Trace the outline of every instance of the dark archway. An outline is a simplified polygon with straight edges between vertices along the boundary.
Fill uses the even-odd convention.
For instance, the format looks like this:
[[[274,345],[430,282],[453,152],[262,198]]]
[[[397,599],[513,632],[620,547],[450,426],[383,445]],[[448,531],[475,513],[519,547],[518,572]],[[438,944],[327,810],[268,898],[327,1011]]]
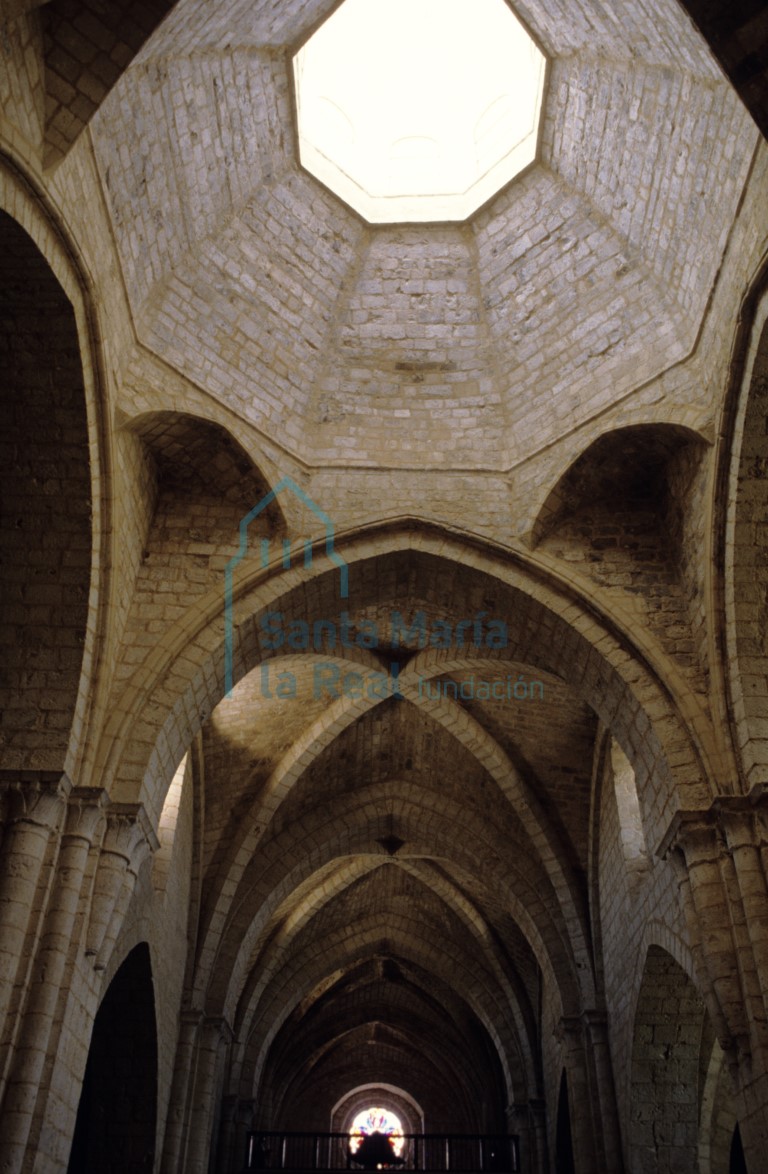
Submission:
[[[726,633],[732,633],[726,655],[730,670],[731,703],[736,723],[736,743],[741,747],[742,765],[747,790],[762,783],[766,777],[764,720],[768,712],[768,702],[754,685],[755,675],[765,673],[768,662],[768,638],[766,634],[766,596],[768,592],[768,567],[764,522],[768,505],[768,324],[763,322],[754,352],[749,387],[742,392],[743,399],[733,424],[733,447],[728,485],[722,488],[728,496],[728,522],[725,539],[733,544],[723,587],[728,611]]]
[[[113,978],[96,1016],[78,1111],[67,1174],[149,1174],[153,1170],[155,1150],[157,1088],[157,1040],[154,995],[149,950],[142,942],[127,957]]]
[[[739,1125],[737,1124],[734,1130],[731,1146],[730,1153],[729,1174],[748,1174],[745,1156],[742,1144]]]
[[[0,211],[0,362],[4,371],[0,403],[0,593],[4,621],[0,633],[0,714],[0,742],[7,769],[62,770],[76,713],[88,613],[91,567],[91,492],[88,429],[83,374],[74,310],[45,258],[24,230],[8,215]]]
[[[558,1100],[555,1151],[555,1166],[556,1174],[575,1174],[575,1165],[573,1151],[567,1074],[564,1068],[561,1078]]]
[[[703,1086],[713,1035],[703,1001],[693,982],[678,963],[662,948],[652,945],[648,951],[636,1011],[633,1041],[630,1132],[630,1174],[669,1174],[699,1169],[700,1111]]]

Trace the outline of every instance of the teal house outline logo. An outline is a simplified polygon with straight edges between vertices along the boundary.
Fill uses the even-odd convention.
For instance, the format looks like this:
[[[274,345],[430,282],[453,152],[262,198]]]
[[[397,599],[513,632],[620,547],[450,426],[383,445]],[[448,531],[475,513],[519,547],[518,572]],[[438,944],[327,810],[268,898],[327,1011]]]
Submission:
[[[335,528],[328,514],[289,476],[286,476],[241,519],[239,526],[239,549],[225,567],[225,697],[230,697],[234,686],[233,676],[233,578],[235,569],[248,552],[248,527],[285,489],[291,490],[296,496],[325,526],[325,554],[340,570],[339,596],[344,599],[348,598],[348,565],[335,548]],[[269,565],[270,539],[260,539],[260,558],[262,569]],[[288,570],[291,565],[291,540],[282,539],[282,566]],[[313,541],[304,540],[304,567],[310,567],[313,561]]]

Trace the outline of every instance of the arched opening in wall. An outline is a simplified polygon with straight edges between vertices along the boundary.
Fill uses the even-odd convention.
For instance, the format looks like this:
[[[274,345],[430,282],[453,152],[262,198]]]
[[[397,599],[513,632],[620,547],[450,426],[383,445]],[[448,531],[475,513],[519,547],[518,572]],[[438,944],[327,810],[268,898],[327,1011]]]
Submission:
[[[224,601],[226,569],[239,549],[241,523],[255,512],[246,528],[247,542],[241,559],[254,567],[278,557],[286,531],[285,520],[265,475],[235,437],[221,424],[185,413],[155,410],[130,419],[116,435],[116,458],[127,479],[141,487],[126,506],[124,521],[123,572],[130,579],[135,577],[132,617],[125,610],[126,643],[147,638],[142,632],[144,608],[162,608],[162,617],[155,612],[152,632],[156,638],[207,592],[217,590]],[[158,583],[163,580],[162,600],[158,595]]]
[[[632,425],[607,432],[594,440],[568,468],[547,497],[532,528],[530,542],[588,575],[602,589],[625,595],[644,608],[647,620],[669,651],[684,658],[683,664],[700,672],[702,687],[706,677],[706,627],[700,581],[700,554],[704,540],[708,475],[707,445],[696,432],[678,425],[656,423]]]
[[[555,1166],[556,1174],[575,1174],[575,1166],[572,1139],[568,1085],[567,1075],[565,1069],[562,1072],[558,1098],[555,1149]]]
[[[394,1110],[411,1133],[499,1133],[504,1131],[505,1078],[497,1050],[485,1026],[442,976],[422,968],[418,961],[395,952],[387,942],[374,940],[371,955],[321,977],[314,989],[297,1002],[270,1044],[257,1090],[257,1127],[272,1130],[327,1132],[346,1133],[356,1112],[375,1104]],[[421,882],[395,864],[365,870],[352,891],[362,910],[375,898],[379,909],[387,909],[399,894],[419,895],[429,908],[430,897]],[[355,917],[345,886],[337,899],[324,907],[341,917],[345,924]],[[317,922],[319,957],[327,937]]]
[[[747,790],[767,780],[765,720],[768,715],[768,699],[764,688],[768,654],[768,567],[765,519],[768,511],[768,324],[764,321],[752,353],[751,378],[739,409],[733,445],[733,466],[729,471],[730,483],[727,494],[730,505],[725,544],[733,553],[725,585],[727,658],[730,668],[730,686],[737,729],[736,744],[740,746]]]
[[[330,1131],[336,1133],[348,1132],[354,1121],[360,1114],[368,1111],[367,1106],[383,1105],[396,1115],[405,1133],[423,1132],[425,1125],[424,1111],[416,1100],[403,1087],[381,1082],[358,1085],[340,1098],[331,1111],[330,1120]]]
[[[622,851],[626,865],[630,875],[644,874],[649,869],[649,860],[643,828],[634,769],[616,741],[612,739],[610,753],[615,795],[619,819]]]
[[[208,548],[220,546],[229,559],[237,546],[239,522],[270,493],[271,486],[252,458],[226,429],[217,423],[184,413],[163,411],[144,413],[126,424],[122,437],[139,438],[148,467],[140,471],[134,454],[124,454],[145,482],[149,516],[144,519],[146,554],[153,566],[164,565],[160,557],[161,548],[176,557],[193,554],[198,561],[193,563],[199,570],[207,564],[201,562],[204,545],[208,562],[220,552]],[[285,534],[285,522],[278,501],[272,500],[248,527],[249,539],[257,551],[259,538],[272,539]]]
[[[155,890],[159,893],[165,893],[171,862],[183,787],[185,782],[189,755],[185,753],[174,775],[164,803],[158,827],[159,848],[154,857],[152,867],[152,880]]]
[[[67,1174],[150,1174],[154,1166],[158,1064],[155,1004],[149,950],[146,943],[141,943],[132,950],[115,975],[96,1015],[82,1089]]]
[[[748,1174],[746,1162],[738,1123],[734,1130],[730,1149],[728,1174]]]
[[[673,1174],[678,1171],[700,1171],[700,1126],[707,1072],[714,1041],[714,1034],[702,1000],[692,981],[676,961],[663,949],[652,945],[648,950],[635,1016],[631,1072],[629,1155],[629,1174]]]
[[[62,771],[71,734],[78,717],[78,695],[87,621],[91,570],[91,484],[85,390],[74,310],[44,257],[24,230],[8,215],[0,211],[0,355],[4,372],[0,397],[0,496],[3,506],[0,522],[0,593],[4,621],[0,633],[0,715],[0,740],[5,768]]]
[[[724,1053],[717,1040],[713,1038],[701,1098],[699,1153],[699,1174],[730,1174],[734,1157],[734,1139],[738,1131],[737,1106],[730,1074]],[[707,1039],[705,1034],[702,1049],[702,1060],[706,1060]],[[740,1138],[736,1149],[740,1150]]]
[[[368,1139],[377,1134],[386,1139],[386,1145],[382,1152],[386,1152],[390,1149],[396,1158],[402,1158],[405,1145],[404,1127],[400,1117],[394,1110],[377,1102],[368,1106],[356,1113],[346,1131],[349,1137],[349,1154],[359,1157],[369,1144]]]
[[[330,1130],[332,1134],[342,1135],[370,1131],[371,1124],[375,1119],[372,1111],[378,1107],[399,1123],[395,1128],[402,1134],[422,1133],[425,1127],[423,1110],[416,1100],[402,1087],[383,1082],[364,1083],[351,1089],[336,1102],[330,1114]],[[347,1156],[346,1147],[340,1147],[337,1156],[346,1166]],[[401,1143],[396,1150],[397,1155],[403,1154],[403,1147]],[[353,1142],[349,1149],[356,1149],[358,1144]],[[358,1131],[357,1123],[363,1127]],[[405,1157],[410,1157],[406,1149]]]

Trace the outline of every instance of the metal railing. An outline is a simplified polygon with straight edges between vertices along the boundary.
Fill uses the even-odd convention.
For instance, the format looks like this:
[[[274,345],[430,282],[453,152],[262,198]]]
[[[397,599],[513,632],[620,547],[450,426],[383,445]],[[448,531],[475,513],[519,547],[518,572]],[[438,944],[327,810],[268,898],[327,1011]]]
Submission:
[[[513,1135],[418,1134],[404,1134],[400,1161],[381,1168],[468,1174],[515,1174],[520,1169],[519,1139]],[[360,1169],[350,1146],[350,1133],[335,1133],[263,1131],[248,1134],[246,1170],[285,1171],[342,1171]]]

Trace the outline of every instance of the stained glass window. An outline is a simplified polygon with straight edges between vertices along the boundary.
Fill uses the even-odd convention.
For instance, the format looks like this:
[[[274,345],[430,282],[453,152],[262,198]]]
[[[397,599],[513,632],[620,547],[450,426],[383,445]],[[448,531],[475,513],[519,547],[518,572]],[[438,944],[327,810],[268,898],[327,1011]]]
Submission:
[[[362,1135],[366,1135],[376,1132],[391,1136],[392,1140],[392,1147],[397,1158],[401,1155],[404,1145],[402,1124],[398,1116],[390,1110],[379,1107],[369,1107],[356,1115],[350,1128],[350,1151],[355,1154],[362,1140]]]

